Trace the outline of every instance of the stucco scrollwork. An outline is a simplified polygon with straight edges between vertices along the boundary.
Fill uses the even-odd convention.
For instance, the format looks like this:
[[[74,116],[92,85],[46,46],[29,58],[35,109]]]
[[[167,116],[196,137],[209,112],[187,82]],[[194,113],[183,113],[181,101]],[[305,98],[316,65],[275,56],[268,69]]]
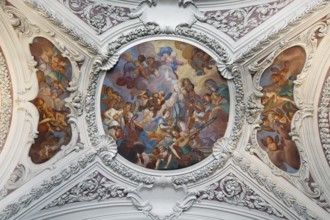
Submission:
[[[301,13],[297,14],[288,20],[276,27],[275,26],[273,30],[266,33],[256,40],[251,43],[244,49],[234,58],[234,62],[238,62],[240,63],[255,55],[255,53],[259,50],[261,50],[264,46],[269,44],[276,39],[277,39],[282,35],[288,32],[288,30],[299,24],[303,19],[307,17],[312,13],[318,10],[323,8],[327,3],[330,0],[313,0],[308,2],[308,3],[304,9]]]
[[[0,219],[6,220],[11,218],[23,209],[27,208],[31,203],[37,200],[54,189],[54,188],[58,186],[64,182],[69,180],[73,176],[77,174],[95,159],[96,154],[93,152],[87,153],[84,157],[80,158],[77,162],[72,163],[69,165],[58,174],[45,181],[40,185],[34,188],[28,193],[20,197],[18,201],[14,203],[10,204],[4,208],[0,214]]]
[[[38,33],[41,30],[35,24],[31,24],[24,15],[15,8],[11,6],[6,6],[5,5],[4,10],[8,17],[8,19],[10,23],[16,30],[22,34],[27,37],[32,36],[33,33],[36,32]]]
[[[83,93],[82,95],[81,91],[77,90],[74,97],[72,99],[72,103],[73,109],[77,110],[75,111],[76,115],[81,116],[83,114],[84,104],[85,103],[83,97]]]
[[[111,161],[115,156],[117,152],[117,147],[116,143],[113,139],[107,135],[103,135],[101,136],[100,137],[100,142],[97,147],[97,151],[99,156],[101,157],[103,161]]]
[[[214,145],[212,151],[213,151],[213,155],[217,160],[221,160],[222,158],[228,156],[226,155],[232,154],[234,149],[235,149],[235,146],[233,146],[233,140],[232,142],[230,138],[220,138]]]
[[[317,47],[317,40],[327,32],[329,26],[328,15],[320,21],[316,23],[298,36],[288,41],[281,42],[276,50],[261,62],[250,67],[250,70],[255,73],[254,80],[254,85],[256,90],[252,97],[256,98],[256,105],[268,106],[268,112],[270,111],[270,106],[275,105],[276,101],[270,103],[271,98],[267,97],[271,93],[267,88],[267,82],[262,80],[263,74],[269,74],[269,71],[275,73],[275,77],[288,71],[289,74],[296,69],[289,70],[287,65],[291,61],[285,61],[280,70],[272,66],[280,53],[284,55],[283,51],[289,50],[289,48],[298,47],[303,48],[306,58],[301,60],[299,72],[295,79],[292,97],[294,97],[294,103],[297,109],[291,118],[290,123],[290,130],[287,132],[290,138],[282,138],[281,140],[285,147],[295,145],[297,149],[295,153],[300,155],[300,166],[296,173],[291,173],[283,172],[283,168],[279,169],[280,165],[275,163],[278,163],[276,152],[269,149],[267,152],[261,148],[261,143],[266,146],[263,141],[257,130],[265,127],[266,114],[271,115],[264,113],[262,107],[258,111],[254,118],[263,117],[263,121],[258,120],[254,120],[255,129],[251,135],[252,144],[246,148],[252,154],[256,154],[264,162],[271,167],[273,174],[282,176],[301,189],[304,193],[312,198],[318,199],[322,193],[320,188],[315,183],[315,187],[310,187],[309,168],[304,149],[309,146],[302,142],[300,135],[304,118],[313,116],[313,109],[311,104],[304,101],[304,96],[301,88],[305,81],[310,66],[312,61],[313,55]],[[284,154],[288,160],[288,155],[290,155],[289,148],[284,148]],[[279,130],[275,132],[283,137]],[[272,137],[276,141],[277,136]],[[261,85],[262,82],[265,89]],[[282,58],[285,60],[284,56]]]
[[[84,180],[54,200],[50,203],[46,205],[43,209],[47,209],[58,206],[62,206],[68,204],[78,202],[89,201],[96,200],[101,201],[112,198],[119,197],[119,198],[126,197],[129,190],[121,186],[116,185],[116,184],[105,177],[97,171],[95,171]]]
[[[130,12],[129,16],[132,18],[139,18],[146,27],[149,24],[155,24],[159,27],[162,32],[174,32],[175,28],[179,26],[186,26],[190,27],[198,20],[204,20],[204,14],[200,12],[193,2],[194,1],[187,1],[170,0],[166,1],[160,1],[155,4],[155,2],[149,1],[142,1],[138,7]],[[168,16],[165,12],[170,10],[174,14],[180,14],[180,16]],[[150,6],[153,5],[153,7]]]
[[[82,113],[83,104],[82,103],[82,95],[80,91],[78,91],[78,81],[80,72],[78,63],[84,62],[84,56],[79,53],[70,47],[53,32],[49,30],[45,31],[36,25],[32,25],[30,21],[20,12],[15,8],[10,6],[5,6],[4,10],[8,16],[9,21],[13,20],[11,23],[15,29],[19,32],[18,35],[25,47],[29,48],[29,45],[32,45],[36,39],[50,39],[48,45],[55,48],[63,59],[67,59],[66,64],[70,63],[72,73],[65,91],[67,91],[67,97],[61,101],[68,109],[67,120],[67,125],[71,127],[71,139],[59,146],[61,150],[52,158],[51,162],[37,165],[31,162],[31,158],[24,155],[20,160],[20,163],[27,169],[24,169],[24,175],[14,184],[8,183],[5,187],[5,189],[11,189],[16,188],[23,184],[35,175],[45,169],[53,168],[50,164],[54,165],[57,161],[74,151],[80,151],[84,146],[79,141],[79,135],[77,122],[78,118]],[[38,133],[37,129],[38,125],[37,117],[34,116],[36,109],[31,106],[36,94],[38,94],[38,88],[31,84],[37,83],[36,78],[38,65],[32,52],[27,54],[29,65],[31,71],[26,78],[26,90],[34,90],[33,96],[26,98],[18,97],[17,103],[19,104],[19,109],[27,109],[27,111],[32,117],[27,116],[26,121],[31,120],[31,131],[26,143],[29,146],[35,142]],[[34,113],[30,113],[31,110]]]
[[[240,154],[236,153],[233,156],[233,160],[235,164],[239,166],[244,172],[252,178],[256,179],[258,183],[262,186],[268,191],[272,193],[276,196],[276,198],[282,201],[289,208],[293,208],[297,214],[301,217],[305,219],[318,219],[318,216],[312,210],[308,210],[305,205],[299,202],[296,197],[291,194],[287,192],[276,184],[270,177],[262,173],[259,169],[246,159],[241,156]]]
[[[9,72],[4,55],[2,53],[0,47],[0,154],[2,150],[6,141],[6,138],[9,131],[11,118],[12,108],[12,101],[11,82],[9,76]]]
[[[87,0],[80,0],[76,1],[63,1],[63,4],[77,16],[85,22],[97,32],[97,34],[101,34],[113,27],[123,22],[124,22],[131,18],[128,16],[129,10],[128,8],[120,7],[98,2]]]
[[[6,2],[6,0],[0,0],[0,6],[1,8],[5,6]]]
[[[236,41],[240,39],[255,28],[262,24],[266,20],[274,15],[293,1],[294,0],[281,0],[273,2],[267,4],[252,6],[241,8],[228,10],[208,11],[205,14],[205,22],[209,24],[228,35],[234,40]]]
[[[75,41],[79,44],[87,49],[91,54],[95,55],[99,53],[97,46],[93,43],[86,39],[86,37],[78,31],[77,31],[75,27],[70,27],[62,21],[62,19],[55,13],[51,11],[45,7],[39,2],[34,0],[24,0],[25,3],[29,6],[35,10],[37,10],[42,16],[46,18],[53,24],[58,27],[59,27],[66,33]]]
[[[197,198],[199,200],[213,200],[247,207],[251,209],[255,209],[266,212],[271,215],[274,215],[278,217],[284,217],[284,215],[278,211],[265,200],[243,182],[236,177],[232,174],[229,175],[217,182],[209,186],[205,189],[198,191]]]
[[[99,76],[114,65],[118,59],[118,51],[121,47],[130,43],[131,42],[153,36],[167,36],[167,34],[162,32],[158,26],[159,25],[148,25],[147,27],[135,29],[129,33],[122,35],[114,41],[109,44],[108,50],[106,56],[98,58],[93,67],[93,69],[89,76],[89,80],[88,91],[86,97],[86,119],[88,132],[91,143],[96,147],[100,141],[100,134],[97,127],[96,116],[96,97],[95,97],[97,86],[99,82]],[[193,172],[179,176],[172,177],[172,182],[177,185],[186,184],[191,182],[195,182],[199,180],[207,177],[224,165],[226,160],[228,159],[235,148],[235,146],[241,132],[242,121],[245,107],[242,103],[243,101],[243,92],[239,69],[233,66],[229,65],[228,71],[232,72],[228,78],[232,78],[236,91],[234,100],[237,102],[235,112],[234,124],[235,124],[230,138],[232,142],[231,146],[232,150],[223,151],[224,154],[216,160],[215,158],[206,165]],[[224,48],[216,41],[203,34],[185,27],[177,27],[175,32],[171,33],[173,34],[197,41],[213,49],[214,52],[219,56],[219,60],[224,63],[230,62],[229,56]],[[108,166],[118,173],[136,182],[142,182],[146,184],[150,184],[154,183],[156,176],[143,174],[137,171],[132,169],[118,161],[117,162],[116,158],[112,159],[108,158],[102,161]]]
[[[257,122],[258,124],[259,122],[259,117],[264,108],[259,102],[260,96],[258,98],[256,94],[253,94],[249,96],[248,99],[246,110],[246,119],[248,123],[253,124]]]
[[[329,93],[330,95],[330,75],[326,80],[322,91],[322,95],[321,100],[319,105],[318,114],[319,121],[320,137],[323,148],[329,165],[330,165],[330,124],[329,120],[330,116],[329,112],[330,100]]]

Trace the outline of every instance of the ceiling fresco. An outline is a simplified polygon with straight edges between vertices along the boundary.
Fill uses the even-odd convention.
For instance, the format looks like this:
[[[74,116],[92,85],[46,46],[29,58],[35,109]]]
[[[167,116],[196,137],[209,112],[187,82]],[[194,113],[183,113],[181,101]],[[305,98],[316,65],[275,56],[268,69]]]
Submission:
[[[330,182],[329,149],[330,137],[329,90],[330,4],[330,0],[283,0],[243,1],[143,0],[62,0],[45,2],[41,0],[0,0],[0,29],[5,31],[0,36],[0,158],[0,220],[69,219],[134,219],[138,220],[257,219],[263,220],[296,219],[330,219]],[[5,51],[11,51],[10,56],[5,56]],[[8,65],[15,70],[9,72]]]
[[[211,154],[214,142],[225,134],[229,115],[229,90],[225,80],[219,74],[214,61],[210,56],[202,50],[192,45],[179,41],[159,40],[146,42],[133,47],[122,53],[116,66],[106,74],[101,95],[101,113],[105,131],[116,140],[119,154],[135,164],[152,169],[176,169],[188,167],[202,160]]]
[[[62,56],[61,52],[48,40],[44,38],[36,37],[30,47],[31,53],[37,63],[37,77],[39,89],[37,97],[33,101],[39,112],[38,137],[35,142],[31,147],[29,154],[33,162],[38,164],[46,161],[53,157],[60,150],[61,146],[69,143],[71,138],[71,129],[67,121],[66,116],[71,112],[65,105],[65,100],[69,95],[67,88],[72,78],[72,69],[70,61]]]
[[[260,85],[264,93],[264,96],[261,100],[264,110],[261,115],[262,124],[261,125],[261,129],[258,133],[258,140],[263,149],[267,151],[269,158],[276,166],[285,171],[291,173],[298,172],[300,165],[300,156],[296,145],[289,134],[291,131],[291,121],[295,113],[298,109],[294,101],[294,82],[297,78],[297,76],[302,70],[305,64],[306,56],[304,49],[300,47],[293,47],[284,51],[276,57],[272,64],[263,74],[260,81]]]

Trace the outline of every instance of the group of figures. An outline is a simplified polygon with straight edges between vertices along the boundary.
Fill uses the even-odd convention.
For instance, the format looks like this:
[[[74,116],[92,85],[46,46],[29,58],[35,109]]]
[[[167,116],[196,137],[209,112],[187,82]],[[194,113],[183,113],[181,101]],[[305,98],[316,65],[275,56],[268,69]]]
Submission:
[[[170,170],[188,167],[201,161],[211,153],[213,144],[225,134],[229,115],[229,92],[227,83],[219,74],[216,68],[214,60],[202,50],[192,45],[181,42],[169,40],[151,41],[134,46],[123,53],[115,67],[107,73],[103,85],[100,104],[103,126],[106,133],[116,140],[119,154],[133,163],[151,169]]]
[[[294,102],[294,82],[296,79],[298,74],[302,71],[305,61],[306,56],[304,50],[300,47],[292,47],[279,54],[273,63],[262,75],[260,83],[263,89],[264,96],[261,100],[261,102],[264,106],[264,110],[261,117],[262,122],[261,129],[258,133],[258,139],[263,149],[267,151],[269,158],[276,166],[285,171],[291,173],[297,172],[300,166],[300,157],[299,152],[295,143],[290,136],[291,128],[291,122],[296,111],[298,110]]]
[[[37,37],[30,46],[31,53],[34,57],[37,63],[37,75],[39,90],[37,97],[33,101],[39,112],[38,136],[35,140],[35,142],[31,147],[29,154],[33,162],[38,164],[46,161],[53,157],[60,149],[63,145],[68,144],[71,138],[71,128],[66,119],[66,117],[70,111],[65,105],[65,100],[69,95],[67,88],[72,77],[72,69],[71,64],[67,58],[64,58],[54,45],[45,38]]]

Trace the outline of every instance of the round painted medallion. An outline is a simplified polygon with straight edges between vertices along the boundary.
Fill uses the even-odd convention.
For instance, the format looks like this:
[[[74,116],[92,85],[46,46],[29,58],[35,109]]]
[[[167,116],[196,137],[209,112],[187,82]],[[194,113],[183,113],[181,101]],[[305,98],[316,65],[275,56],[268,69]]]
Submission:
[[[214,59],[200,48],[183,42],[171,40],[153,40],[134,46],[122,53],[117,64],[106,74],[103,84],[100,100],[100,107],[103,126],[105,133],[111,136],[116,141],[120,155],[136,165],[155,170],[174,170],[188,167],[201,161],[211,154],[214,143],[225,134],[229,115],[229,92],[227,83],[219,74]]]

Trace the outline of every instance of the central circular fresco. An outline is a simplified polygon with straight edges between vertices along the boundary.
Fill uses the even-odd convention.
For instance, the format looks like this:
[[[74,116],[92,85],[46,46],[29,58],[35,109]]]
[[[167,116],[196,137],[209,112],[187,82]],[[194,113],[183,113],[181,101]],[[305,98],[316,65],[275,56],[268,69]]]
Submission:
[[[217,69],[215,60],[208,54],[199,48],[188,43],[172,40],[155,40],[142,43],[134,46],[122,53],[117,64],[107,72],[103,84],[100,103],[101,115],[104,131],[116,141],[118,148],[118,153],[132,163],[146,168],[160,170],[174,170],[188,167],[201,161],[211,154],[214,143],[220,138],[224,136],[227,126],[229,114],[229,92],[226,80],[222,78]]]

